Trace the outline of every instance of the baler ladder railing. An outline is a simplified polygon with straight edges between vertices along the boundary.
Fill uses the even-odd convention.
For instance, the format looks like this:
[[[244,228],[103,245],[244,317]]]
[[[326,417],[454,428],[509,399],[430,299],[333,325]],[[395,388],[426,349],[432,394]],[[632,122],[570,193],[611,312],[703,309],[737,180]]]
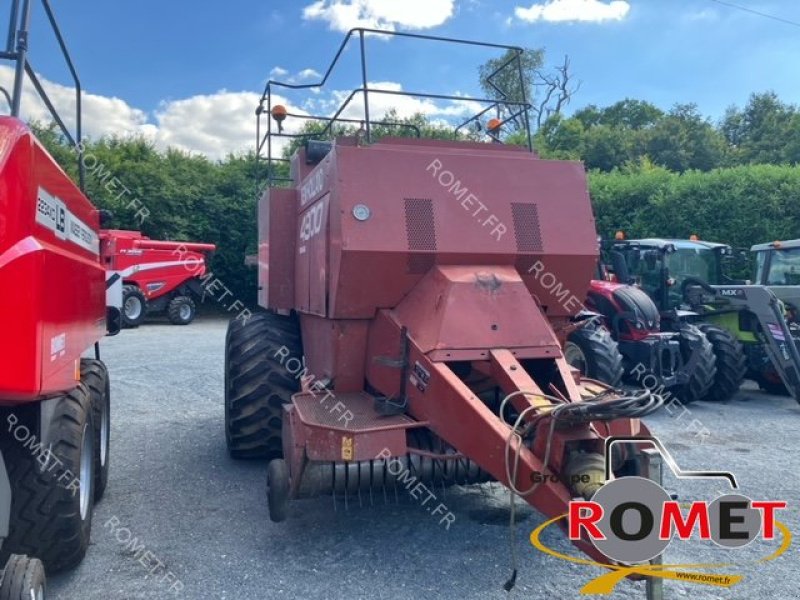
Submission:
[[[459,132],[470,123],[480,123],[479,119],[492,110],[496,110],[499,119],[504,111],[511,114],[503,118],[502,124],[521,118],[527,138],[528,150],[533,150],[529,112],[532,107],[528,101],[522,62],[523,49],[519,47],[472,40],[363,28],[354,28],[347,33],[320,81],[313,83],[296,83],[268,80],[256,111],[256,158],[260,159],[265,148],[269,184],[286,178],[276,177],[272,168],[275,162],[285,162],[285,159],[273,158],[273,138],[309,139],[330,136],[334,123],[363,123],[364,135],[367,143],[372,142],[372,128],[376,125],[395,125],[389,122],[371,121],[369,95],[382,94],[434,100],[447,100],[488,105],[455,127],[452,138],[458,139]],[[369,88],[366,61],[366,37],[370,35],[414,39],[510,51],[512,55],[495,68],[485,79],[486,84],[499,94],[494,98],[481,98],[459,95],[438,94]],[[359,40],[361,87],[352,91],[331,117],[304,115],[305,119],[324,121],[325,125],[321,132],[293,134],[284,133],[280,127],[274,132],[271,115],[273,107],[272,93],[274,88],[283,88],[293,90],[320,90],[325,86],[351,40],[357,36]],[[494,83],[495,77],[509,67],[516,68],[519,81],[519,98],[509,98],[506,92]],[[363,119],[348,119],[341,117],[344,111],[358,94],[363,94]],[[262,118],[266,112],[266,132],[262,133]]]
[[[74,83],[76,95],[76,116],[74,137],[49,98],[28,57],[28,45],[32,8],[32,0],[11,0],[7,40],[4,51],[0,52],[0,60],[7,60],[15,63],[14,86],[11,94],[4,90],[4,95],[8,101],[11,115],[15,117],[20,116],[24,80],[26,73],[37,93],[68,142],[74,147],[78,157],[79,181],[81,190],[85,192],[85,172],[81,142],[82,138],[82,90],[80,80],[51,6],[49,0],[40,0]]]

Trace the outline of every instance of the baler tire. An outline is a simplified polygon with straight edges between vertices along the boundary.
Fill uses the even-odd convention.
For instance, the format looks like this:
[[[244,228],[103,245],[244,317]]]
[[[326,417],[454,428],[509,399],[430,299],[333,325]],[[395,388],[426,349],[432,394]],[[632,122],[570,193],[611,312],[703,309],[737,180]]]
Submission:
[[[127,328],[133,328],[137,327],[143,323],[147,314],[147,301],[143,293],[138,286],[129,284],[123,286],[122,313],[122,318],[123,326]],[[133,317],[128,317],[127,306],[128,300],[134,300],[140,304],[140,312]]]
[[[746,371],[746,356],[741,343],[727,330],[704,322],[698,326],[711,344],[715,355],[716,363],[716,373],[713,385],[702,400],[719,402],[731,399],[740,388]]]
[[[12,554],[5,565],[0,588],[0,600],[40,600],[46,598],[46,579],[44,566],[39,559],[20,555]]]
[[[684,366],[691,363],[694,367],[687,383],[677,387],[674,395],[684,404],[689,404],[701,399],[707,394],[714,382],[716,374],[716,359],[711,342],[706,337],[700,329],[694,325],[685,322],[680,328],[680,335],[679,340],[681,353],[685,362]],[[696,351],[698,356],[692,361],[693,353],[692,348],[693,344],[698,344]]]
[[[614,387],[618,386],[624,374],[623,357],[619,350],[617,342],[613,339],[609,331],[602,325],[589,324],[572,332],[568,337],[565,346],[565,356],[576,356],[570,352],[574,350],[579,351],[585,361],[585,365],[572,364],[575,368],[580,368],[582,373],[586,377],[600,381]]]
[[[173,298],[169,301],[167,312],[170,322],[175,325],[188,325],[193,321],[196,315],[196,306],[193,300],[188,296],[181,295]]]
[[[268,509],[270,520],[274,522],[282,522],[287,518],[289,501],[290,485],[288,466],[284,459],[274,459],[269,462],[267,469],[267,493]]]
[[[61,571],[77,565],[84,557],[89,545],[92,520],[94,476],[94,434],[90,396],[85,386],[81,382],[76,388],[56,400],[46,440],[33,440],[42,444],[40,451],[34,451],[16,440],[11,440],[10,456],[6,463],[12,492],[12,499],[9,532],[0,554],[0,561],[7,559],[11,553],[35,556],[41,560],[48,571]],[[50,450],[43,469],[40,463],[45,447]],[[77,482],[77,490],[72,486]]]
[[[91,399],[95,435],[94,456],[94,502],[101,501],[108,483],[110,464],[110,413],[111,409],[110,396],[110,382],[108,372],[104,363],[100,360],[84,358],[81,362],[81,380],[88,389]]]
[[[300,361],[303,355],[299,324],[295,316],[284,316],[269,312],[254,314],[246,319],[236,318],[229,323],[225,349],[225,431],[227,448],[232,458],[279,458],[283,456],[282,437],[283,405],[291,402],[292,395],[299,390],[299,379],[284,366],[283,362],[294,359]]]

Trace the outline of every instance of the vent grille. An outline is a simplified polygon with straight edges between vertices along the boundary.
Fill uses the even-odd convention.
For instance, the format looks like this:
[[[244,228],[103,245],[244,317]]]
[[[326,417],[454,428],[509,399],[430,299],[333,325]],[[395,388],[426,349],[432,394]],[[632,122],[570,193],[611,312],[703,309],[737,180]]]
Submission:
[[[542,252],[543,246],[537,205],[530,203],[512,203],[512,214],[514,225],[516,241],[518,250],[524,252]]]
[[[437,249],[437,243],[434,218],[433,201],[429,199],[405,198],[405,217],[408,249],[415,252],[408,257],[408,273],[413,274],[423,274],[429,271],[435,264],[435,254],[433,254]]]

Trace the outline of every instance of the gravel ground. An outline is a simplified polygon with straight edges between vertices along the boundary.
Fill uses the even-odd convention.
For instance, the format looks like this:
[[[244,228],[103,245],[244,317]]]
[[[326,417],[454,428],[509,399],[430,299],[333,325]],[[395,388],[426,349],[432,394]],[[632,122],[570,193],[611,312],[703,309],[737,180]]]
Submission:
[[[267,519],[264,464],[232,461],[226,453],[222,423],[223,350],[226,322],[205,317],[187,328],[156,322],[103,341],[103,354],[112,375],[112,422],[111,479],[104,500],[95,507],[92,545],[84,562],[75,571],[50,577],[50,597],[69,600],[166,598],[215,599],[404,599],[579,598],[578,588],[602,571],[595,568],[570,564],[534,551],[526,539],[533,528],[543,521],[538,513],[523,507],[516,536],[521,566],[516,588],[509,595],[501,589],[509,574],[507,496],[495,485],[450,489],[442,499],[457,518],[448,531],[413,501],[335,510],[330,497],[294,502],[287,521],[277,525]],[[684,468],[733,470],[744,492],[754,498],[787,500],[791,509],[781,516],[792,530],[800,533],[797,443],[800,406],[794,401],[746,389],[727,405],[701,403],[681,418],[663,411],[647,421]],[[757,566],[753,562],[770,553],[773,546],[757,543],[733,554],[704,543],[678,543],[668,548],[667,562],[738,562],[724,572],[746,575],[742,582],[729,590],[667,582],[665,598],[787,599],[800,597],[798,554],[795,548],[775,561]],[[684,500],[712,498],[723,488],[714,482],[681,483],[668,482]],[[644,598],[644,584],[624,581],[616,589],[612,598]],[[571,547],[559,532],[548,532],[543,540],[556,550],[569,551]],[[711,435],[701,440],[692,419],[702,422]],[[139,563],[146,549],[152,554]]]

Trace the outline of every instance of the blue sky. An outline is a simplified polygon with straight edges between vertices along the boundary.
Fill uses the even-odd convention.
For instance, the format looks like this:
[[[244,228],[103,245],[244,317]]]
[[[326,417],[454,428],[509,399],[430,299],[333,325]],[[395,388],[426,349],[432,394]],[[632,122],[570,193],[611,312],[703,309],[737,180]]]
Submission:
[[[591,103],[605,105],[626,97],[645,99],[667,108],[677,102],[696,102],[704,113],[717,118],[730,103],[743,104],[751,92],[773,89],[787,102],[800,102],[800,28],[705,0],[297,0],[214,2],[203,0],[172,2],[149,0],[128,2],[52,0],[89,97],[86,118],[90,134],[137,132],[154,137],[158,143],[219,156],[228,151],[246,148],[252,138],[254,100],[270,71],[280,66],[292,78],[307,69],[323,72],[348,26],[376,23],[396,29],[545,48],[550,64],[569,54],[574,74],[583,84],[570,109]],[[370,80],[418,90],[471,93],[476,91],[476,66],[492,54],[373,39],[370,43]],[[31,57],[37,70],[52,82],[66,83],[65,73],[39,18],[35,22]],[[734,3],[800,23],[800,3],[796,0],[729,0]],[[356,72],[343,69],[332,88],[347,89],[354,84]],[[332,96],[319,96],[317,106],[327,108]],[[304,106],[301,97],[288,97],[289,104]]]

